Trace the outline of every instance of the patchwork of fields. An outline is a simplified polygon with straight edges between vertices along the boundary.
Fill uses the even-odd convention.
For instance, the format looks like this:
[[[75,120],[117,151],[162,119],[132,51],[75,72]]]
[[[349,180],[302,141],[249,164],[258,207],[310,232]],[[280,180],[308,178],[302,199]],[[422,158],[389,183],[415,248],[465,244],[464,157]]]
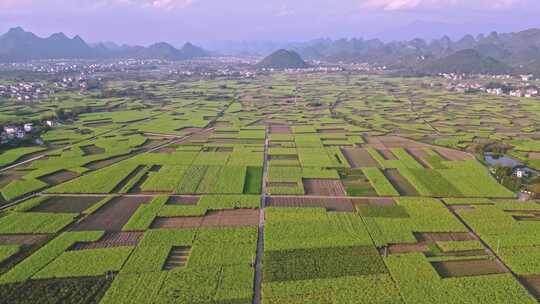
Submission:
[[[519,201],[515,193],[502,186],[466,146],[475,140],[499,138],[515,145],[514,154],[534,165],[533,153],[540,153],[540,148],[528,126],[540,122],[540,107],[529,100],[514,100],[443,93],[418,86],[414,80],[343,75],[277,73],[247,80],[157,81],[146,87],[155,98],[149,100],[108,98],[78,99],[62,104],[68,110],[83,103],[96,109],[45,133],[46,146],[11,149],[0,153],[0,273],[0,298],[13,303],[65,303],[209,303],[224,304],[261,303],[537,303],[540,298],[540,204],[535,201]],[[113,82],[119,90],[141,85],[137,81]]]

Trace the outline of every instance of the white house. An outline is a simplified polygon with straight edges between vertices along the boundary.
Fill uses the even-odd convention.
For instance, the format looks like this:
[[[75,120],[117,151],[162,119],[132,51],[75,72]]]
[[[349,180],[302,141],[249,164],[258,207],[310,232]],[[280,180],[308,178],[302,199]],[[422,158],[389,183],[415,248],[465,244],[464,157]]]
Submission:
[[[24,124],[24,131],[27,132],[31,132],[33,128],[33,124],[31,123],[28,123]]]
[[[4,127],[4,132],[5,130],[6,134],[11,135],[15,134],[17,132],[17,128],[12,126],[8,126]]]
[[[521,80],[525,82],[529,81],[530,79],[530,77],[531,79],[533,75],[519,75],[521,76]]]

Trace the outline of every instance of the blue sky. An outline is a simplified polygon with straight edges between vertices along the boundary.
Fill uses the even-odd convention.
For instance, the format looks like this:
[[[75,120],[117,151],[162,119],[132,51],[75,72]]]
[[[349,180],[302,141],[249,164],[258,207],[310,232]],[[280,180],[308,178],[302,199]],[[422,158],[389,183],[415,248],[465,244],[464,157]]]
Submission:
[[[0,32],[19,25],[42,36],[62,31],[69,35],[79,34],[88,41],[113,41],[132,44],[147,44],[158,41],[167,41],[177,45],[187,41],[204,44],[213,41],[303,41],[323,37],[337,38],[344,37],[381,37],[389,40],[425,36],[429,38],[447,33],[454,37],[469,32],[474,34],[494,30],[501,32],[525,29],[531,27],[540,27],[540,0],[298,0],[292,1],[268,0],[68,0],[0,0]]]

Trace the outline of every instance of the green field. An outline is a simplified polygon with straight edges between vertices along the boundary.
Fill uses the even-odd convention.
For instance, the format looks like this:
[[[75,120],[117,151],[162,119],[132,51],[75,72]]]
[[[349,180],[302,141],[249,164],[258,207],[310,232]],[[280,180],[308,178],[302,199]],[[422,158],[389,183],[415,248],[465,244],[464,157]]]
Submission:
[[[66,92],[59,100],[41,101],[26,113],[28,119],[61,108],[70,113],[88,109],[42,134],[45,145],[5,149],[0,152],[0,167],[16,165],[0,173],[0,303],[27,303],[16,291],[23,290],[34,303],[184,303],[188,304],[369,303],[537,303],[540,278],[540,203],[533,199],[523,201],[491,172],[476,147],[495,142],[507,144],[508,154],[538,169],[540,148],[536,133],[521,129],[540,123],[538,100],[518,99],[507,102],[504,97],[447,92],[442,85],[426,86],[428,82],[442,82],[441,78],[403,78],[380,75],[365,75],[350,71],[330,73],[265,73],[249,78],[230,77],[166,79],[107,79],[108,89],[128,93],[144,87],[144,96],[107,97],[97,92],[81,94]],[[1,114],[6,121],[19,116],[15,102],[10,100]],[[19,163],[37,154],[44,157],[23,164]]]

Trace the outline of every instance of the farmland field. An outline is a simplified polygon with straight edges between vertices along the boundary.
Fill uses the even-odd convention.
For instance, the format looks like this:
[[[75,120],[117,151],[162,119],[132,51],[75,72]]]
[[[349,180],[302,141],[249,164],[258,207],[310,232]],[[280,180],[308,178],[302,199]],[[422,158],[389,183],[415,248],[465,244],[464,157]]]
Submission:
[[[496,178],[474,147],[498,140],[513,147],[509,153],[537,169],[540,150],[537,133],[519,131],[527,126],[540,124],[539,100],[450,93],[437,86],[420,85],[428,79],[337,73],[313,73],[273,72],[246,78],[223,77],[177,80],[116,80],[109,83],[112,89],[130,91],[144,86],[144,95],[123,99],[96,94],[90,99],[74,93],[65,97],[95,108],[43,133],[46,146],[7,149],[0,152],[0,293],[0,302],[13,303],[184,303],[189,304],[306,303],[537,303],[540,299],[540,203],[534,199],[518,200],[518,192]],[[57,108],[43,100],[37,107],[44,111]],[[56,101],[69,111],[70,101]],[[41,157],[19,164],[36,155]]]

